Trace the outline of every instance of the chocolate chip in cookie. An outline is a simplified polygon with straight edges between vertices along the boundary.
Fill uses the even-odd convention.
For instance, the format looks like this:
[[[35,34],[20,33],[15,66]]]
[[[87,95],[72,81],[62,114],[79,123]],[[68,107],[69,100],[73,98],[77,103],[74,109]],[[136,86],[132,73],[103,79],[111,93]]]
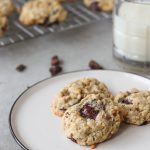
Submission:
[[[91,119],[95,119],[97,115],[99,112],[99,110],[95,110],[95,108],[89,104],[88,103],[84,105],[83,108],[80,109],[80,113],[82,117],[88,118]]]

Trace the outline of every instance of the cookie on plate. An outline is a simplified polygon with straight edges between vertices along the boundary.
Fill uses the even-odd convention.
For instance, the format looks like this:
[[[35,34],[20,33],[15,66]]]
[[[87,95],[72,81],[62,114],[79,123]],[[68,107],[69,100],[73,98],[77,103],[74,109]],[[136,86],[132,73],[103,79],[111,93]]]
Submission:
[[[14,10],[14,8],[15,8],[13,3],[12,0],[0,0],[0,16],[10,16]]]
[[[109,12],[113,10],[113,6],[114,0],[83,0],[83,4],[84,3],[86,7],[93,9],[91,10],[102,11]]]
[[[46,25],[50,25],[57,22],[61,22],[65,20],[67,16],[67,12],[66,11],[59,2],[54,0],[55,1],[46,0],[32,0],[34,1],[30,1],[26,2],[22,8],[21,13],[19,19],[22,24],[26,25],[41,24]]]
[[[150,122],[150,91],[140,91],[136,89],[132,89],[131,91],[121,92],[115,97],[115,101],[120,108],[121,108],[124,119],[125,122],[128,123],[138,125],[142,125],[147,123]]]
[[[96,94],[91,94],[86,97],[79,103],[69,108],[68,109],[64,114],[62,119],[64,131],[67,137],[76,143],[80,145],[82,145],[93,146],[106,140],[111,138],[114,134],[116,134],[118,130],[122,120],[121,119],[120,113],[117,106],[115,106],[112,99],[111,98],[107,98],[102,94],[94,95]]]
[[[8,21],[7,17],[3,16],[0,16],[0,37],[3,36],[7,29],[8,25]]]
[[[0,0],[0,37],[3,36],[7,29],[8,25],[8,18],[13,12],[15,8],[13,3],[12,0]]]
[[[78,80],[71,83],[67,86],[62,89],[56,96],[53,101],[52,108],[53,113],[59,116],[62,116],[67,109],[72,106],[78,103],[85,97],[90,94],[98,94],[102,93],[106,96],[104,97],[110,97],[112,96],[105,84],[101,82],[94,78],[84,78],[79,80]]]

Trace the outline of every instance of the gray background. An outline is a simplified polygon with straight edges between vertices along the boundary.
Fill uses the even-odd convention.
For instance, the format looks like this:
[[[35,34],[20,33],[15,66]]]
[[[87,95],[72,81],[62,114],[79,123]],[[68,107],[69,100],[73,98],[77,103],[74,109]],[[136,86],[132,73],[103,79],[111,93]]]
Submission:
[[[68,31],[63,32],[49,35],[31,40],[6,47],[0,49],[0,150],[19,150],[21,149],[15,142],[10,133],[8,123],[8,117],[10,109],[17,96],[29,86],[45,78],[50,77],[49,69],[50,65],[50,58],[54,55],[58,55],[63,61],[63,72],[76,71],[74,70],[88,69],[88,64],[89,60],[93,59],[100,63],[104,68],[108,69],[123,70],[117,66],[113,60],[112,55],[112,24],[111,20],[104,20],[97,23],[89,25],[79,28]],[[15,69],[17,65],[22,63],[28,66],[26,71],[22,73],[17,72]]]

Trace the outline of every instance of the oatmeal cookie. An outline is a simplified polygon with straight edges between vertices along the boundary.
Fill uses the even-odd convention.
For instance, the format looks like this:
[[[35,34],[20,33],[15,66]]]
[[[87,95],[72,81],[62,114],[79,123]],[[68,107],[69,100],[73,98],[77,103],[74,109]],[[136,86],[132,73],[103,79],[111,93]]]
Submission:
[[[121,108],[125,123],[126,122],[132,124],[141,125],[150,122],[150,91],[140,91],[136,89],[132,89],[133,90],[125,92],[121,92],[115,97],[115,101],[120,108]]]
[[[8,21],[7,17],[3,16],[1,16],[0,19],[0,37],[3,36],[7,29],[8,23]]]
[[[13,3],[12,0],[0,0],[0,16],[10,16],[14,10],[14,8],[15,8]]]
[[[116,134],[120,126],[121,122],[121,118],[120,113],[117,106],[115,106],[112,99],[111,98],[107,98],[102,94],[94,95],[96,94],[91,94],[86,97],[79,103],[69,108],[68,109],[63,116],[62,122],[63,124],[64,131],[67,137],[73,141],[80,145],[88,145],[93,147],[93,146],[106,140],[111,138],[114,134]]]
[[[79,103],[83,98],[90,94],[97,94],[102,93],[106,96],[104,97],[110,97],[112,96],[105,84],[101,82],[94,78],[85,78],[78,80],[74,82],[73,82],[67,86],[62,89],[56,96],[53,101],[52,108],[53,113],[59,116],[62,116],[67,109],[75,104]]]
[[[91,8],[93,10],[97,10],[102,11],[109,12],[113,10],[113,6],[114,0],[83,0],[83,4],[84,3],[86,7]]]
[[[50,25],[56,22],[61,22],[65,20],[67,16],[67,13],[58,1],[38,0],[32,0],[34,1],[30,1],[26,2],[22,8],[22,10],[19,19],[22,24],[27,25],[39,24]]]

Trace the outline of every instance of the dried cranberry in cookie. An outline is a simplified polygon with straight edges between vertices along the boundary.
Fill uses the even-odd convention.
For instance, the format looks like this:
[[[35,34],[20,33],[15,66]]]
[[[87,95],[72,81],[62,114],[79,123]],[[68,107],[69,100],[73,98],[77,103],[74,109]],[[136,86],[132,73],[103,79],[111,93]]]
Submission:
[[[89,146],[97,144],[102,142],[110,138],[115,134],[116,134],[119,128],[121,122],[121,118],[119,110],[117,106],[115,106],[113,100],[110,98],[102,97],[104,96],[100,94],[94,95],[96,94],[91,94],[82,99],[81,102],[67,109],[67,110],[64,114],[62,119],[64,131],[67,137],[72,140],[77,142],[77,144],[82,145],[89,145]]]

